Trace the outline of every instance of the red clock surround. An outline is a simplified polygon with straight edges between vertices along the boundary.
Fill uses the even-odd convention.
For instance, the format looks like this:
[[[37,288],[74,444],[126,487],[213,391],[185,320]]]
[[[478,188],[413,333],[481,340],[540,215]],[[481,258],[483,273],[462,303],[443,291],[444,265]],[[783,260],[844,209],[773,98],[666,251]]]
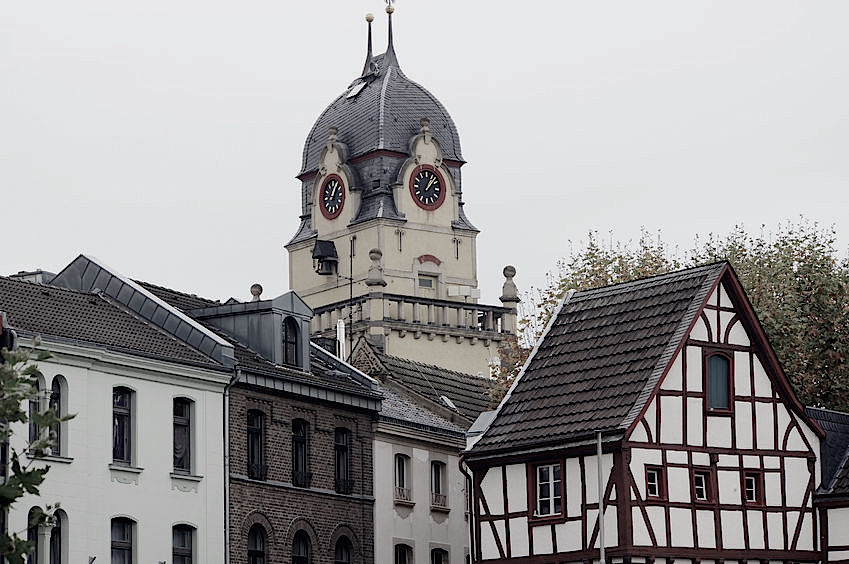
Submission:
[[[319,208],[323,216],[328,220],[332,220],[338,217],[343,209],[346,195],[345,184],[343,179],[338,174],[329,174],[324,179],[318,192]],[[325,197],[325,191],[333,179],[337,181],[341,190],[338,205],[332,212],[328,207]]]
[[[421,208],[428,211],[432,211],[438,209],[444,201],[447,188],[443,175],[434,167],[425,163],[414,168],[410,176],[409,185],[409,191],[414,202]],[[427,204],[423,202],[417,197],[415,185],[417,176],[424,171],[429,171],[434,174],[437,178],[441,189],[437,198],[433,203]]]

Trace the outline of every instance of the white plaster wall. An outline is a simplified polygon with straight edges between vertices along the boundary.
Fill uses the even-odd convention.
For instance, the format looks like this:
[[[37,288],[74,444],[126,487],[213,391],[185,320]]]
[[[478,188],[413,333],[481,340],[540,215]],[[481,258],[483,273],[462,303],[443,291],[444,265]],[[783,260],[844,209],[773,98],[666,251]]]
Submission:
[[[656,539],[659,546],[666,546],[666,529],[664,509],[663,507],[653,506],[647,506],[646,511]]]
[[[532,528],[532,532],[534,551],[535,554],[553,554],[553,547],[551,530],[551,526],[539,526]]]
[[[406,539],[412,541],[415,562],[430,562],[430,543],[448,546],[452,561],[461,559],[469,545],[469,530],[465,515],[466,500],[465,477],[459,470],[459,451],[438,443],[392,434],[381,428],[374,438],[374,482],[375,562],[393,562],[394,539]],[[407,454],[411,459],[408,478],[414,503],[414,507],[396,506],[394,501],[395,471],[395,453]],[[430,498],[431,463],[434,459],[445,463],[449,512],[431,511]]]
[[[702,351],[701,347],[693,346],[686,347],[687,361],[687,388],[688,392],[702,392]]]
[[[772,404],[758,402],[755,404],[756,432],[757,448],[762,449],[771,450],[775,448],[774,423],[773,408]]]
[[[749,363],[749,352],[734,351],[734,381],[735,395],[742,396],[747,396],[751,395],[751,371]]]
[[[784,458],[785,468],[785,480],[786,504],[791,507],[798,507],[802,506],[810,475],[808,468],[806,459],[791,457]]]
[[[763,366],[757,356],[755,355],[753,359],[754,377],[754,387],[755,395],[759,397],[772,397],[772,385],[767,375]]]
[[[555,535],[558,551],[565,552],[579,550],[582,548],[581,537],[581,521],[568,521],[564,523],[559,523],[555,525]]]
[[[696,510],[696,517],[698,534],[699,546],[703,548],[716,548],[715,533],[715,526],[714,515],[712,511],[700,510]]]
[[[737,446],[738,449],[750,449],[754,448],[753,436],[751,423],[753,415],[752,405],[748,402],[735,402],[736,423],[735,427]]]
[[[522,517],[518,518],[509,519],[511,556],[516,557],[529,556],[529,550],[528,521],[527,517]],[[550,532],[550,528],[545,527],[546,530]]]
[[[68,412],[78,414],[67,426],[65,455],[73,460],[68,463],[53,462],[38,499],[25,495],[9,514],[10,530],[19,531],[26,529],[27,512],[32,505],[60,502],[68,518],[68,562],[88,562],[90,555],[107,562],[110,557],[110,519],[116,516],[126,516],[136,520],[136,560],[140,562],[170,561],[172,546],[172,525],[189,524],[195,527],[195,558],[201,562],[222,563],[224,550],[223,439],[223,389],[228,375],[207,373],[220,382],[213,384],[178,375],[186,372],[178,366],[172,374],[108,364],[58,353],[52,346],[55,358],[39,364],[49,386],[54,375],[62,374],[67,382]],[[135,465],[144,469],[137,474],[109,471],[112,460],[112,389],[115,385],[135,389],[134,427]],[[203,477],[198,483],[170,478],[173,468],[173,423],[172,400],[176,396],[189,397],[194,401],[192,472]],[[12,445],[20,451],[27,440],[27,427],[16,423]],[[196,491],[179,491],[177,484],[195,486]],[[134,477],[138,483],[119,483],[116,479]],[[158,370],[167,370],[167,365],[159,364]]]
[[[784,528],[782,515],[779,513],[767,513],[768,543],[770,549],[784,549]]]
[[[736,471],[719,470],[717,474],[719,500],[721,504],[729,504],[742,505],[742,498],[740,490],[740,473]]]
[[[481,494],[486,501],[491,515],[500,515],[505,513],[503,494],[503,476],[502,467],[498,466],[487,469],[486,473],[483,477],[480,483]]]
[[[692,515],[690,509],[680,508],[670,508],[670,524],[671,540],[672,546],[679,547],[693,547],[693,540]]]
[[[577,517],[581,515],[582,509],[581,504],[582,500],[580,488],[581,480],[579,461],[577,458],[570,458],[566,460],[565,471],[562,484],[566,495],[566,511],[567,517]],[[558,548],[562,545],[558,542]]]
[[[703,446],[704,441],[703,416],[703,400],[700,398],[687,398],[687,443],[691,446]]]
[[[830,545],[843,546],[849,546],[849,507],[843,507],[839,508],[828,508],[828,536]]]
[[[527,472],[525,464],[513,464],[506,466],[507,492],[508,497],[507,512],[527,511],[528,507],[527,488]]]
[[[747,521],[750,547],[753,549],[764,549],[765,547],[764,526],[763,511],[750,511],[747,512]]]
[[[723,547],[731,549],[745,549],[743,521],[742,517],[743,515],[742,511],[721,511],[720,516]]]
[[[707,419],[707,446],[712,447],[731,448],[731,418],[724,416],[709,416]]]
[[[675,355],[675,357],[661,385],[661,389],[676,391],[681,391],[683,388],[683,378],[682,361],[680,353]]]
[[[691,501],[690,496],[690,474],[689,469],[677,467],[669,467],[667,470],[667,487],[669,500],[673,502],[681,502],[688,503]]]
[[[661,425],[660,442],[667,444],[683,444],[683,427],[682,423],[683,417],[682,398],[673,396],[661,396]]]

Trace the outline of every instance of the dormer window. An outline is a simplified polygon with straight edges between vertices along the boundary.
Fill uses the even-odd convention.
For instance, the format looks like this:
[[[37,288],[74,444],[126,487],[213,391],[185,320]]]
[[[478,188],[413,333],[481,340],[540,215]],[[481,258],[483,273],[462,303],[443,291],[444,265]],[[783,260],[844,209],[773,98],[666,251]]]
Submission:
[[[721,354],[713,354],[707,358],[707,404],[709,412],[727,412],[731,410],[731,364],[728,357]]]
[[[285,317],[283,324],[283,363],[292,366],[300,366],[298,339],[298,325],[295,319],[291,317]]]

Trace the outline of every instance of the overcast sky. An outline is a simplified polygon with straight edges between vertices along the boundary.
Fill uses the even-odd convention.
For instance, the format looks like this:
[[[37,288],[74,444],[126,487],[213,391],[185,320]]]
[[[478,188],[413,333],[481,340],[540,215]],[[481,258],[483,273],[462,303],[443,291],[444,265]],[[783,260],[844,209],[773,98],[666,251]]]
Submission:
[[[726,232],[738,222],[753,230],[801,215],[838,227],[844,248],[849,205],[849,1],[542,1],[398,0],[394,19],[396,50],[404,72],[439,98],[458,124],[465,160],[463,184],[467,215],[482,230],[478,240],[479,277],[485,301],[496,302],[504,263],[516,264],[520,288],[542,283],[547,270],[592,228],[624,240],[638,237],[641,226],[663,233],[664,240],[688,249],[695,233]],[[385,49],[386,17],[380,0],[326,0],[321,2],[156,0],[8,1],[0,3],[0,218],[5,243],[0,256],[0,274],[35,268],[57,271],[80,253],[92,254],[128,276],[215,298],[248,297],[251,283],[261,282],[268,298],[289,289],[285,244],[297,229],[300,204],[298,174],[304,140],[317,115],[360,73],[365,53],[365,12],[375,12],[376,52]]]

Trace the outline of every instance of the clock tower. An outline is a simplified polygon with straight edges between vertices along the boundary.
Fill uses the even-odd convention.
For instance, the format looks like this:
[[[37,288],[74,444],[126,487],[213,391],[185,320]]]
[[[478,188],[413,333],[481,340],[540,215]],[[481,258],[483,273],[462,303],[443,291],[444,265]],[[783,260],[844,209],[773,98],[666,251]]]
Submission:
[[[507,267],[501,306],[479,304],[476,239],[479,232],[465,214],[461,176],[463,161],[458,133],[452,118],[435,96],[403,74],[394,49],[392,33],[392,5],[388,5],[388,46],[385,54],[372,54],[372,16],[368,15],[368,48],[363,70],[319,116],[306,140],[300,174],[302,211],[300,227],[286,246],[289,253],[289,284],[314,310],[312,336],[336,338],[339,321],[344,322],[347,348],[362,335],[386,353],[469,373],[488,373],[501,341],[515,332],[517,299],[512,267]]]

